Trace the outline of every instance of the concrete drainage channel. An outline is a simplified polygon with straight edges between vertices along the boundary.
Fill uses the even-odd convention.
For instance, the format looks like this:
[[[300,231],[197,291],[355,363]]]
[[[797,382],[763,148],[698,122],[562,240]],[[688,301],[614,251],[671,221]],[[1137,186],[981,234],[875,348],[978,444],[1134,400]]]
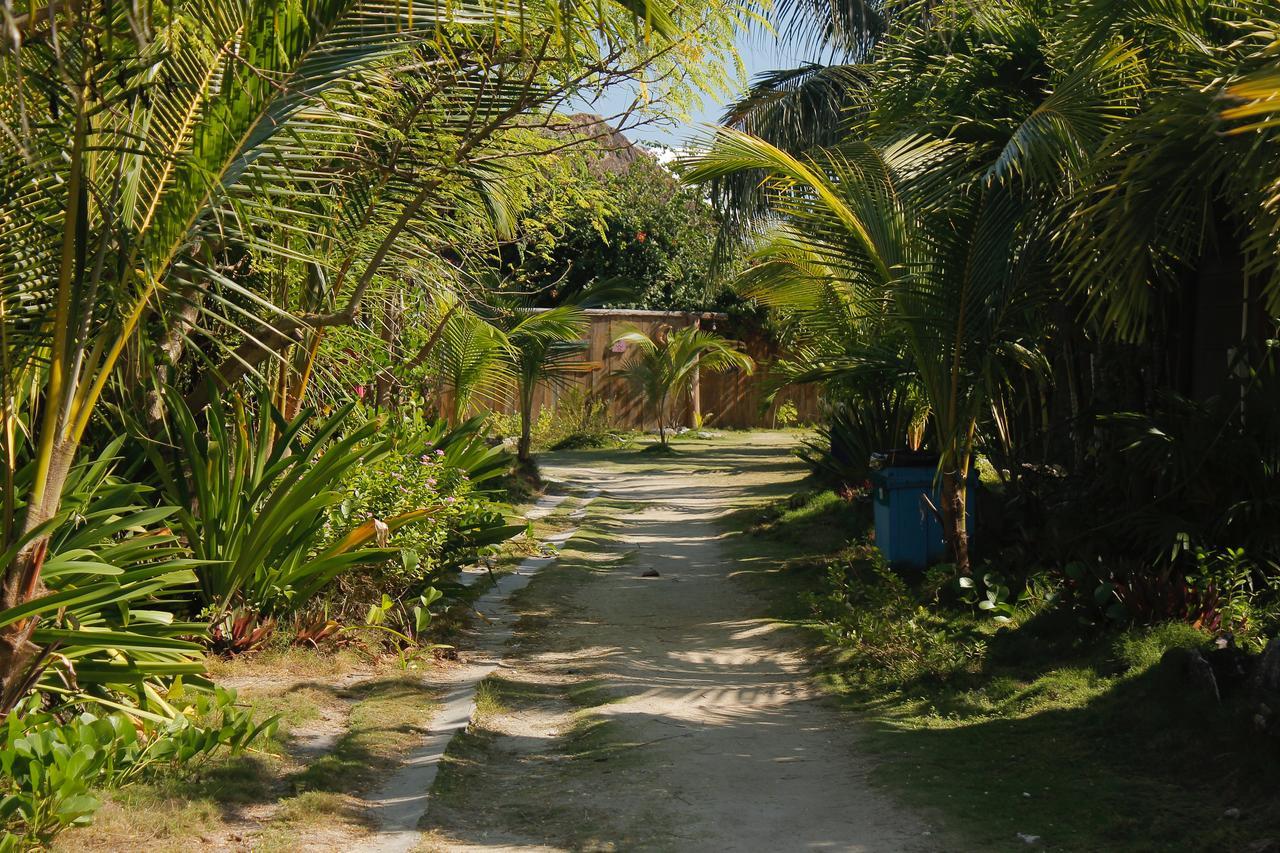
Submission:
[[[559,558],[556,551],[580,529],[575,526],[544,539],[549,552],[527,558],[512,572],[498,577],[494,585],[475,602],[475,609],[487,619],[476,648],[465,653],[466,665],[454,671],[455,678],[444,696],[423,743],[409,755],[400,768],[370,800],[370,809],[377,827],[376,835],[352,849],[371,853],[409,853],[423,835],[418,826],[429,805],[429,794],[452,736],[468,727],[474,712],[476,691],[480,683],[501,665],[504,645],[513,634],[515,615],[508,605],[509,596],[527,585],[536,574]],[[525,516],[530,521],[547,517],[570,496],[563,495],[542,495]],[[580,521],[600,491],[591,489],[581,494],[580,503],[568,516],[569,520]],[[487,570],[481,568],[465,573],[461,580],[468,585],[488,576]]]

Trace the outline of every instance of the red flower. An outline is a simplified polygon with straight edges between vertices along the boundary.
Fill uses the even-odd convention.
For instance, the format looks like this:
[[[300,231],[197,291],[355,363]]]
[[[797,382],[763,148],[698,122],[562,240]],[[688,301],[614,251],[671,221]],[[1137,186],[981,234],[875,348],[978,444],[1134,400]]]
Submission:
[[[647,232],[643,231],[638,231],[635,236],[636,241],[642,243],[646,241],[647,237]]]

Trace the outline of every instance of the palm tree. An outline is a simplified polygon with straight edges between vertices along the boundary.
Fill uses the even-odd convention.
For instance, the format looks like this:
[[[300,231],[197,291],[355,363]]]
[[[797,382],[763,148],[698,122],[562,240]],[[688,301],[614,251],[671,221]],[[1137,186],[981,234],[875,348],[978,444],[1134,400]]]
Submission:
[[[477,397],[496,401],[514,388],[520,420],[518,458],[522,463],[530,460],[534,392],[540,382],[562,382],[575,355],[583,349],[578,342],[586,328],[587,321],[578,305],[566,305],[548,309],[532,309],[524,299],[495,292],[490,306],[464,307],[460,303],[440,301],[437,308],[439,332],[430,343],[430,354],[423,360],[438,392],[448,390],[450,403],[446,415],[451,423],[460,423]]]
[[[687,178],[704,181],[743,170],[757,170],[769,177],[768,187],[787,216],[779,237],[759,252],[759,264],[747,277],[753,294],[782,305],[820,307],[818,294],[834,292],[849,323],[875,331],[845,343],[846,352],[811,369],[822,378],[914,377],[926,401],[942,480],[944,535],[960,572],[971,572],[966,526],[967,482],[974,460],[979,425],[998,391],[1016,371],[1039,367],[1042,359],[1037,349],[1037,308],[1043,292],[1036,287],[1037,249],[1021,227],[1023,207],[1005,185],[986,181],[969,169],[964,145],[916,137],[881,146],[852,141],[824,155],[802,161],[761,140],[722,128],[713,147],[690,161]]]
[[[733,342],[715,334],[692,327],[671,331],[665,326],[653,338],[640,331],[627,332],[615,339],[614,343],[623,342],[634,348],[633,354],[618,374],[644,404],[653,410],[657,422],[661,447],[668,447],[668,433],[672,408],[677,400],[689,393],[696,371],[722,372],[737,369],[749,374],[754,370],[754,361]]]
[[[451,424],[461,424],[476,397],[493,399],[502,396],[514,381],[510,363],[506,356],[509,345],[502,331],[465,307],[455,311],[448,303],[440,302],[437,310],[441,313],[441,332],[426,363],[427,372],[435,386],[437,400],[449,399],[448,405],[442,413]]]
[[[520,421],[520,434],[517,446],[517,458],[520,463],[528,463],[532,460],[531,445],[534,393],[540,383],[564,383],[570,374],[571,366],[584,349],[581,338],[589,324],[581,309],[573,304],[539,311],[525,310],[520,312],[514,325],[507,333],[515,373]]]

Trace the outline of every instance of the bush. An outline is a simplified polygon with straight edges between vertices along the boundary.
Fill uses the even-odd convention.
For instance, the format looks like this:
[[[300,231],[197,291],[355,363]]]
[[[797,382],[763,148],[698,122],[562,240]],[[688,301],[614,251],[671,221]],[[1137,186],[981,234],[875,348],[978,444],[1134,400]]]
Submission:
[[[386,552],[364,546],[377,538],[374,526],[325,532],[326,512],[343,500],[339,487],[343,477],[377,461],[388,452],[387,442],[379,438],[379,423],[369,422],[348,429],[355,404],[348,404],[324,419],[307,409],[287,423],[264,388],[253,401],[231,396],[229,410],[218,404],[207,408],[205,430],[177,392],[167,394],[173,425],[173,443],[181,455],[167,456],[156,447],[145,445],[170,503],[181,508],[175,519],[197,563],[202,600],[216,622],[237,606],[272,617],[296,612],[340,574],[359,563],[385,560]],[[409,518],[383,518],[386,525],[406,524]]]
[[[922,606],[914,593],[901,577],[888,568],[878,550],[868,543],[856,547],[849,557],[828,565],[826,589],[809,600],[830,643],[849,653],[848,661],[865,681],[870,683],[946,680],[982,658],[986,643],[974,633],[958,630],[959,622],[945,619]]]
[[[340,598],[347,613],[358,613],[387,596],[394,601],[419,595],[441,574],[472,562],[487,550],[524,528],[508,524],[481,484],[510,468],[510,456],[485,444],[481,420],[475,418],[451,430],[441,422],[424,422],[412,418],[397,425],[388,453],[352,470],[343,482],[345,497],[329,514],[332,536],[354,524],[422,512],[421,517],[387,533],[382,544],[398,553],[393,557],[348,573],[339,580]]]
[[[57,834],[68,827],[88,824],[101,804],[94,791],[125,785],[152,769],[166,768],[187,773],[216,752],[238,753],[274,730],[276,717],[254,724],[251,711],[235,706],[235,692],[219,689],[213,694],[194,691],[188,701],[178,689],[168,699],[177,713],[159,722],[118,712],[98,716],[88,710],[66,719],[42,709],[43,699],[36,695],[14,710],[0,733],[0,827],[0,850],[8,851],[46,845]]]

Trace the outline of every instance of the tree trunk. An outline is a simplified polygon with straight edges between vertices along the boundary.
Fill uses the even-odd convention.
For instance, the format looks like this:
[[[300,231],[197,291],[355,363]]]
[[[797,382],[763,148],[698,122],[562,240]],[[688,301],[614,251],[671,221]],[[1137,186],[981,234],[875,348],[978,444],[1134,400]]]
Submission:
[[[177,305],[171,312],[167,326],[158,344],[158,350],[162,358],[154,367],[155,385],[145,393],[144,409],[147,425],[155,432],[164,419],[165,411],[164,399],[158,386],[172,383],[176,377],[177,367],[183,356],[187,334],[195,327],[203,297],[203,292],[193,286],[187,286],[180,291]]]
[[[521,393],[520,407],[521,429],[517,447],[517,458],[520,463],[530,462],[531,456],[532,406],[532,394]]]
[[[404,307],[402,292],[398,291],[385,302],[382,327],[380,336],[386,347],[387,367],[379,371],[376,380],[376,391],[375,404],[378,410],[391,410],[395,407],[394,382],[395,374],[392,366],[400,360],[399,345]]]
[[[38,673],[42,649],[29,640],[39,620],[35,617],[29,617],[0,628],[0,720],[4,719],[12,709],[24,696]],[[48,548],[48,537],[42,537],[24,548],[9,567],[0,594],[0,607],[8,609],[44,595],[47,591],[39,577]]]
[[[949,554],[961,576],[970,576],[972,572],[966,521],[967,488],[964,473],[958,471],[946,473],[943,478],[942,487],[942,501],[943,533]]]

